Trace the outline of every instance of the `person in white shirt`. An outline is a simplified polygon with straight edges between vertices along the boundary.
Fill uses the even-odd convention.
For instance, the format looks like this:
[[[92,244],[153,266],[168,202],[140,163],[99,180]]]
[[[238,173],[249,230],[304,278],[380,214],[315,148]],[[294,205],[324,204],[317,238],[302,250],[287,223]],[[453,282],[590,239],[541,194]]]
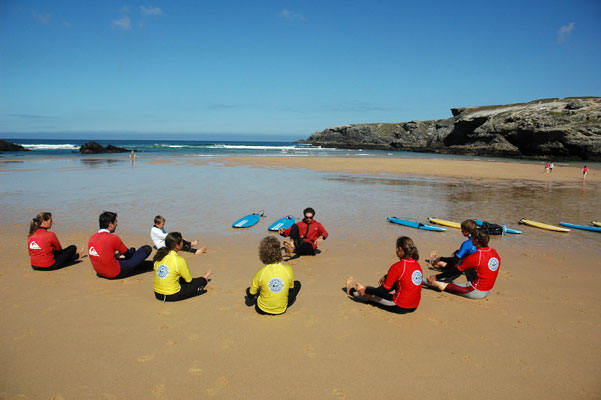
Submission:
[[[157,215],[154,219],[154,225],[151,229],[150,235],[156,249],[159,249],[165,246],[165,240],[167,233],[164,228],[166,220],[163,216]],[[192,247],[198,245],[198,240],[191,242],[184,239],[184,244],[182,250],[196,254],[206,253],[206,247],[201,247],[199,250]]]

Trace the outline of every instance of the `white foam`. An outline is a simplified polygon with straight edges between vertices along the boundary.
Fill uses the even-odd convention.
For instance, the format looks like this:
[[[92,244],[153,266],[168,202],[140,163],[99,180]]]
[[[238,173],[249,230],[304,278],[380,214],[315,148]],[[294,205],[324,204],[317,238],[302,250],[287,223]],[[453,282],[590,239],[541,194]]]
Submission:
[[[30,150],[79,150],[80,146],[75,145],[71,144],[22,144],[22,146]]]

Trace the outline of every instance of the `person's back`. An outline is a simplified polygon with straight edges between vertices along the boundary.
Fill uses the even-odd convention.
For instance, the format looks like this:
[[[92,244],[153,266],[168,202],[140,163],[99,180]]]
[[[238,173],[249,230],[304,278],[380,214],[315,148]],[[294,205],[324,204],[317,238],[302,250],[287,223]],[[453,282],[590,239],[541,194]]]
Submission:
[[[289,289],[294,286],[293,270],[290,266],[279,263],[264,265],[255,275],[252,282],[250,293],[255,295],[259,289],[261,291],[257,300],[258,307],[265,312],[272,314],[280,314],[286,311],[288,303],[288,297]]]
[[[28,248],[31,264],[40,267],[46,267],[51,266],[55,262],[54,251],[57,250],[61,250],[61,246],[56,235],[52,232],[47,231],[46,229],[40,228],[35,231],[35,233],[28,237]]]
[[[103,277],[112,278],[118,275],[121,269],[118,261],[115,255],[116,250],[117,251],[122,254],[126,253],[128,249],[123,243],[119,236],[106,230],[102,230],[90,237],[88,244],[88,253],[93,267],[96,272]]]
[[[386,289],[392,288],[392,285],[396,283],[396,292],[393,298],[394,302],[400,307],[409,309],[418,307],[421,299],[422,282],[423,278],[421,267],[418,262],[410,258],[411,259],[403,259],[396,263],[391,267],[386,280],[383,285]]]
[[[176,251],[171,250],[164,258],[154,263],[154,268],[155,272],[153,282],[153,288],[156,293],[168,295],[177,293],[181,290],[180,277],[188,282],[192,280],[186,260],[182,257],[178,255]]]
[[[478,247],[476,252],[466,257],[458,269],[464,271],[470,268],[474,268],[477,276],[472,280],[472,284],[475,289],[482,291],[488,291],[492,289],[496,281],[499,272],[501,259],[496,250],[487,246],[482,247]]]

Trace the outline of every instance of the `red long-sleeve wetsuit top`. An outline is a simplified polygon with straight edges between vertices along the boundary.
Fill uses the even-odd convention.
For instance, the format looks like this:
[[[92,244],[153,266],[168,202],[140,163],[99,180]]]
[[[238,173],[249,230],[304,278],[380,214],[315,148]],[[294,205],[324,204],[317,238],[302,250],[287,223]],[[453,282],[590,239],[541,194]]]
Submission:
[[[296,223],[298,227],[301,238],[305,241],[311,243],[314,249],[318,248],[315,242],[318,237],[322,235],[325,240],[328,236],[328,233],[324,227],[318,222],[314,220],[309,224],[309,228],[307,231],[307,223],[302,220]],[[284,236],[289,236],[291,231],[292,227],[289,228],[284,231]]]
[[[28,249],[32,266],[35,266],[39,268],[46,268],[51,266],[54,264],[55,260],[54,252],[62,250],[61,245],[57,237],[53,232],[49,232],[46,228],[38,228],[33,235],[28,238]]]

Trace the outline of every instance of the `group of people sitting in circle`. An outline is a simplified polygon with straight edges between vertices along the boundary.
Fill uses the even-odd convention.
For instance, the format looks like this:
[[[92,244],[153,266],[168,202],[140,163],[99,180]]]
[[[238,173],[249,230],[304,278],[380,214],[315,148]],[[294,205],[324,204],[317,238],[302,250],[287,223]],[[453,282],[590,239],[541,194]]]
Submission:
[[[395,253],[399,260],[389,268],[388,273],[381,277],[377,287],[363,286],[351,277],[347,279],[346,292],[349,297],[357,301],[370,303],[392,312],[401,314],[410,313],[417,309],[420,304],[422,285],[473,299],[485,298],[494,286],[500,268],[500,257],[496,251],[488,246],[489,237],[486,231],[478,227],[473,220],[465,220],[461,225],[461,232],[467,238],[450,257],[437,257],[434,251],[426,262],[441,273],[424,278],[419,262],[419,251],[410,237],[402,236],[396,240]],[[152,246],[144,245],[138,249],[127,248],[119,236],[115,234],[118,222],[117,213],[105,211],[99,217],[99,231],[90,237],[88,244],[88,254],[97,277],[111,280],[123,278],[154,270],[153,287],[156,299],[163,301],[179,301],[196,296],[204,292],[212,272],[210,268],[202,277],[192,278],[186,260],[177,253],[183,251],[199,254],[206,252],[206,248],[194,249],[198,241],[186,241],[180,232],[165,232],[165,219],[161,216],[155,217],[151,235],[156,252],[151,262],[146,260],[152,252]],[[328,237],[327,231],[318,221],[314,220],[315,212],[312,208],[305,208],[302,220],[287,229],[279,229],[279,235],[291,238],[284,241],[284,248],[276,236],[266,236],[259,243],[259,257],[264,266],[255,273],[251,284],[246,290],[246,306],[254,306],[258,314],[275,315],[283,314],[294,302],[301,288],[300,282],[294,280],[293,268],[283,263],[283,252],[288,256],[315,255],[319,244]],[[71,265],[85,256],[73,244],[63,249],[56,235],[48,230],[53,226],[52,213],[42,212],[31,221],[28,239],[28,246],[32,269],[40,271],[52,271]],[[461,274],[465,274],[467,283],[454,282]]]

